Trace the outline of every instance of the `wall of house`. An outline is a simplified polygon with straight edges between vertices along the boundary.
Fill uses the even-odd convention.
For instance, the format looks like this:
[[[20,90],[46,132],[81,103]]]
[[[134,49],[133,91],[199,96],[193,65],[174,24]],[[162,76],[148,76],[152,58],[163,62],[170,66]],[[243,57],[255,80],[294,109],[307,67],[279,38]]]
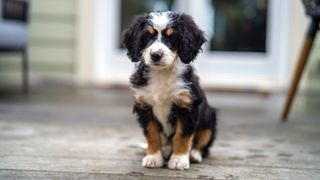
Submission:
[[[74,77],[75,69],[75,62],[77,38],[76,32],[77,24],[77,0],[31,0],[30,44],[29,47],[29,58],[32,83],[36,83],[38,81],[52,78],[53,79],[71,79]],[[10,53],[6,54],[0,53],[0,87],[2,86],[19,85],[21,77],[21,56],[17,53]]]

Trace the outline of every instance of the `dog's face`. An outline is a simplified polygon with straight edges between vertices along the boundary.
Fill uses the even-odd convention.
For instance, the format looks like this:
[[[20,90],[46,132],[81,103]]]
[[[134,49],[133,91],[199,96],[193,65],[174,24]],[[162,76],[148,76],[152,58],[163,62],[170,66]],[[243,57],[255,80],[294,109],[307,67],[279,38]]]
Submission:
[[[171,66],[176,61],[181,61],[186,64],[187,64],[194,60],[200,50],[202,45],[206,40],[201,30],[197,26],[190,15],[176,13],[168,11],[165,12],[156,12],[137,17],[129,28],[123,33],[122,42],[127,51],[127,55],[133,62],[144,61],[146,65],[150,66],[152,68],[162,69]]]

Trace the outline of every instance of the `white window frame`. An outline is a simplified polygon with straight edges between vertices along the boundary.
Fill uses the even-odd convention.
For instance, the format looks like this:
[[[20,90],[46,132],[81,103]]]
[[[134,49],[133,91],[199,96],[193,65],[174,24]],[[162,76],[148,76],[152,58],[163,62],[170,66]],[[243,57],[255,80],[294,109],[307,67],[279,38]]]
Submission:
[[[207,87],[216,87],[218,86],[232,88],[277,89],[285,86],[288,78],[289,60],[288,61],[290,29],[291,0],[270,0],[268,22],[268,26],[267,53],[255,53],[235,52],[231,53],[225,52],[213,52],[205,51],[199,55],[195,63],[202,84]],[[129,77],[133,70],[133,65],[125,55],[125,51],[118,48],[120,13],[120,0],[95,0],[94,45],[94,63],[93,78],[95,82],[105,84],[127,84]],[[192,15],[199,26],[204,29],[206,28],[205,13],[198,13],[203,11],[203,5],[209,0],[178,0],[181,12],[186,12]]]
[[[282,88],[287,83],[288,67],[288,52],[290,29],[290,24],[291,4],[290,0],[284,0],[280,1],[274,0],[270,0],[268,16],[267,43],[267,53],[225,52],[214,52],[206,51],[198,58],[196,62],[198,73],[201,77],[202,84],[206,86],[214,86],[247,88],[276,89]],[[192,3],[190,11],[200,26],[205,29],[206,22],[203,21],[206,20],[205,13],[197,13],[199,12],[203,12],[205,8],[203,6],[207,0],[191,1],[189,2]]]

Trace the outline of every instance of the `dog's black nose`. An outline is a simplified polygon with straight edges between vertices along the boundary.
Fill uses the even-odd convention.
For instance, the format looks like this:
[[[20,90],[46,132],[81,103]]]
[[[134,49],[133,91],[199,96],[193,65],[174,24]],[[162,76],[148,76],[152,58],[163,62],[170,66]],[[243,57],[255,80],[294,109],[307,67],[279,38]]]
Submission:
[[[155,62],[159,62],[160,61],[162,57],[162,53],[159,51],[155,52],[152,52],[151,55],[150,53],[152,61]]]

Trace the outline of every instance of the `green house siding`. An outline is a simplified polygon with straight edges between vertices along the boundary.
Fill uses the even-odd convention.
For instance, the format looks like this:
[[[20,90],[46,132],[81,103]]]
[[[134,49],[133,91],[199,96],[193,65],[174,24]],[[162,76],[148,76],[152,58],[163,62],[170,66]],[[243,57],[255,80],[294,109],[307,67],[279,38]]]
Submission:
[[[61,76],[61,75],[72,78],[74,76],[76,36],[77,14],[77,0],[31,0],[31,15],[29,27],[30,33],[29,54],[30,72],[32,75],[43,76],[41,75],[50,76]],[[0,53],[0,87],[6,84],[19,84],[21,77],[21,55],[18,53]]]
[[[306,87],[309,90],[313,92],[320,92],[320,35],[318,35],[311,53],[310,58],[306,67],[306,73],[304,74],[304,78],[303,80]]]

